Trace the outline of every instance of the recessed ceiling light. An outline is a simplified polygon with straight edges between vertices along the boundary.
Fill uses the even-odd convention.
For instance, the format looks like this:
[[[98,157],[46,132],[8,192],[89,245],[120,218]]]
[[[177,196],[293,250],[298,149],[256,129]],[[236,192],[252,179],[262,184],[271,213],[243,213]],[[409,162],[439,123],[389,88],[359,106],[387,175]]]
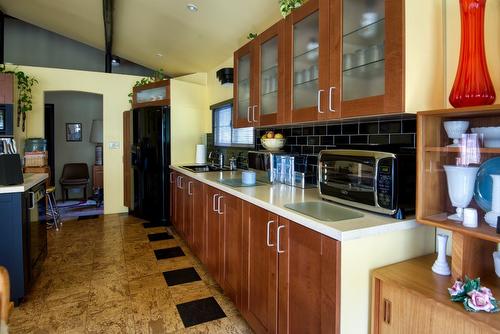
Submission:
[[[159,57],[163,57],[163,54],[159,53],[157,53],[156,56]]]
[[[191,4],[187,4],[187,6],[186,6],[188,10],[192,12],[196,12],[198,11],[198,7],[194,4],[190,3]]]

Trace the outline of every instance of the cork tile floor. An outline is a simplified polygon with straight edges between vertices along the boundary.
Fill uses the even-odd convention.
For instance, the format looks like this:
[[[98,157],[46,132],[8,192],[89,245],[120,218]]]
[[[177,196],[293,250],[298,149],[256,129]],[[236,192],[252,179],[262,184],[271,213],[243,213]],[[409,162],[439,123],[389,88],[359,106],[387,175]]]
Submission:
[[[230,300],[224,296],[220,288],[207,273],[204,267],[179,238],[169,228],[144,225],[142,220],[125,215],[110,215],[94,219],[65,222],[61,230],[48,232],[49,252],[42,273],[25,301],[13,311],[9,324],[11,334],[22,333],[231,333],[240,334],[252,332]]]

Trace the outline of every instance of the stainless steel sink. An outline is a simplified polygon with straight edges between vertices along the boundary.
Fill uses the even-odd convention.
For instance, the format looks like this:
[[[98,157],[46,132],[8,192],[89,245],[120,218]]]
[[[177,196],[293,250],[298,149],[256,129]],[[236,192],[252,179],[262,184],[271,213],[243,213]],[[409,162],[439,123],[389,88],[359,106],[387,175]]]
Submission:
[[[285,204],[285,207],[303,214],[317,219],[323,221],[329,221],[331,222],[351,219],[362,218],[364,215],[360,213],[337,205],[331,204],[324,202],[304,202],[300,203]]]
[[[183,168],[195,173],[212,172],[229,171],[230,169],[226,167],[219,167],[206,164],[204,165],[191,165],[181,166],[181,168]]]

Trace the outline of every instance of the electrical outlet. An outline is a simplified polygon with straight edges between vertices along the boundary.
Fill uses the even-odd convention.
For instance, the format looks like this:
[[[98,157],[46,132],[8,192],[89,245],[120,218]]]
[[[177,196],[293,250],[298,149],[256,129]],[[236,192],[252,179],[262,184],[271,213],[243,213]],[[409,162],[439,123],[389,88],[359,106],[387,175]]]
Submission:
[[[113,149],[119,149],[120,147],[120,143],[116,141],[111,141],[111,143],[110,141],[108,145],[109,149],[115,150]]]

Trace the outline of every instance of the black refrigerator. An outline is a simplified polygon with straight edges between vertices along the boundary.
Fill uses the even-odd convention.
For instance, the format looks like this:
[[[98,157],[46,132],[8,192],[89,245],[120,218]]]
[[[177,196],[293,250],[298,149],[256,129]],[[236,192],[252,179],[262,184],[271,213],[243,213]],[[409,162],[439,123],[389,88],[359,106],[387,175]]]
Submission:
[[[163,225],[169,225],[169,209],[170,197],[169,169],[171,152],[170,143],[170,107],[164,106],[162,107],[147,107],[134,109],[132,117],[132,151],[133,187],[133,208],[131,213],[135,216],[146,220],[154,224]]]

